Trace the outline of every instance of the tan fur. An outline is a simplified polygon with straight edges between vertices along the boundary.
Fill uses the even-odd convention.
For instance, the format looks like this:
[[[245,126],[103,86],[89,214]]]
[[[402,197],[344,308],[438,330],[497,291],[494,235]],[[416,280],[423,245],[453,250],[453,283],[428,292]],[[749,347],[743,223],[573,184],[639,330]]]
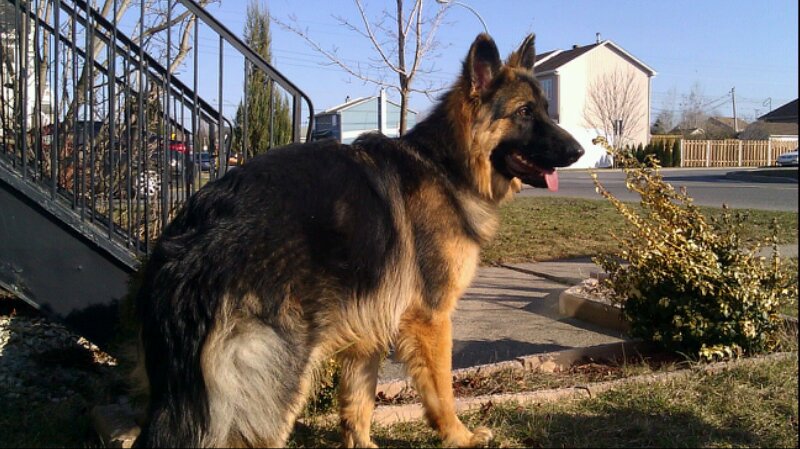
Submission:
[[[400,335],[397,345],[398,358],[404,362],[418,392],[421,396],[427,420],[439,434],[445,447],[472,447],[486,444],[491,437],[491,432],[483,428],[476,429],[475,433],[471,432],[464,426],[456,415],[452,387],[451,359],[452,345],[452,335],[450,313],[431,312],[419,309],[412,309],[405,314],[401,322]]]
[[[341,365],[339,395],[339,409],[344,447],[377,447],[370,439],[371,418],[375,403],[375,392],[381,357],[379,353],[364,355],[356,352],[346,351],[337,357]]]

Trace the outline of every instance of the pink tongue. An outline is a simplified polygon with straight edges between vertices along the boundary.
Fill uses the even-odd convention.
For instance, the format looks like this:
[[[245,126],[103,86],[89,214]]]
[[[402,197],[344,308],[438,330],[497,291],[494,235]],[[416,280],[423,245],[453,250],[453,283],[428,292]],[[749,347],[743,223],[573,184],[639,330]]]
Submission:
[[[556,170],[554,170],[550,173],[545,173],[544,175],[545,181],[547,185],[548,190],[555,192],[558,191],[559,184],[558,181],[558,175]]]

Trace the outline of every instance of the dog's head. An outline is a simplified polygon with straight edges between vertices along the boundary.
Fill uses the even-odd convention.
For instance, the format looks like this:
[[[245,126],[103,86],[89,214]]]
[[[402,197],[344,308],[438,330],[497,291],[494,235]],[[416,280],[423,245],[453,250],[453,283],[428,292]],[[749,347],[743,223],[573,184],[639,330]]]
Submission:
[[[526,37],[520,47],[503,63],[493,40],[487,34],[480,34],[472,45],[463,66],[461,89],[466,90],[472,116],[471,143],[471,157],[473,165],[479,163],[491,171],[490,192],[486,192],[492,198],[501,199],[520,187],[518,180],[535,187],[546,187],[557,190],[556,168],[570,165],[580,158],[585,151],[572,136],[553,122],[547,114],[548,103],[533,71],[535,58],[534,35]]]

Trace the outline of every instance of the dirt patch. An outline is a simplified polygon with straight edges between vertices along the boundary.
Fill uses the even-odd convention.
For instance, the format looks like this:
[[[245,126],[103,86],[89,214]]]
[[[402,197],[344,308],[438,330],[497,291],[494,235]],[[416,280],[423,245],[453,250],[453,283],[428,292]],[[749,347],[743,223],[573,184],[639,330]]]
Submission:
[[[614,380],[644,374],[674,371],[688,367],[692,364],[680,355],[658,352],[646,355],[635,354],[614,358],[584,358],[577,361],[566,369],[550,373],[511,368],[489,373],[472,373],[453,377],[453,389],[456,398],[465,398],[488,395],[527,392],[539,390],[580,386],[586,384]],[[419,398],[415,390],[409,386],[400,390],[397,394],[391,395],[379,392],[377,396],[377,404],[382,405],[408,404],[418,402]]]

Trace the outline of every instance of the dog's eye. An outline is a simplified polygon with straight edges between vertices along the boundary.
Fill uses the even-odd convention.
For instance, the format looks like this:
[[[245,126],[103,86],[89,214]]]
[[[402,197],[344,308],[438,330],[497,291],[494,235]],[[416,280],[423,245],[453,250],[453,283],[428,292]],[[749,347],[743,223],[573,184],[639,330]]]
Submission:
[[[518,109],[516,113],[520,116],[526,118],[528,118],[532,116],[532,109],[528,106],[523,106]]]

